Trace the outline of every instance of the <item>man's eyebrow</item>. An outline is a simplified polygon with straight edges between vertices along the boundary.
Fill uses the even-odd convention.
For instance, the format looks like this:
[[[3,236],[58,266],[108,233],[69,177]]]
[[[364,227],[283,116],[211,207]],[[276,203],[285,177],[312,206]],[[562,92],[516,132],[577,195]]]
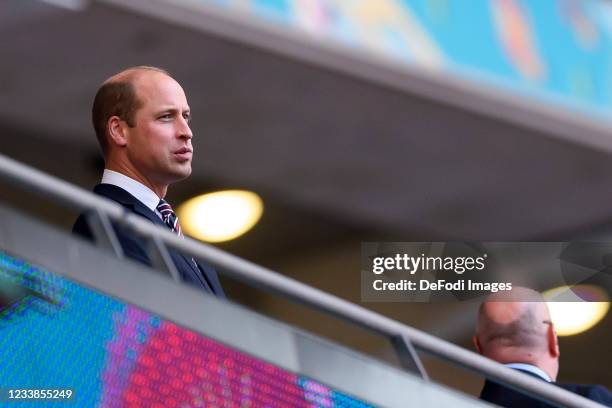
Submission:
[[[165,113],[177,113],[179,112],[186,113],[190,114],[191,112],[189,108],[183,110],[172,107],[170,107],[166,108],[159,109],[156,111],[156,115],[157,115]]]

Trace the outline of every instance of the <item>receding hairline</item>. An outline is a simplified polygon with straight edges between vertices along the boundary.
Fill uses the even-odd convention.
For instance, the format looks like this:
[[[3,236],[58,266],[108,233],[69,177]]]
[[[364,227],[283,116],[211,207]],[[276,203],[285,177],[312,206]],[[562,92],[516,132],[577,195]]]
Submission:
[[[95,132],[104,157],[108,154],[109,149],[109,145],[107,133],[107,122],[111,116],[118,116],[125,120],[129,127],[134,127],[134,114],[142,105],[142,101],[138,91],[137,80],[149,74],[163,75],[175,81],[167,70],[158,67],[141,65],[128,68],[106,79],[99,87],[94,98],[94,102],[92,108],[92,120]]]
[[[138,65],[138,66],[127,68],[122,71],[118,72],[105,80],[102,85],[113,82],[118,81],[124,81],[126,80],[131,81],[140,75],[147,73],[151,73],[156,72],[167,76],[172,77],[169,72],[162,68],[152,66],[148,65]]]

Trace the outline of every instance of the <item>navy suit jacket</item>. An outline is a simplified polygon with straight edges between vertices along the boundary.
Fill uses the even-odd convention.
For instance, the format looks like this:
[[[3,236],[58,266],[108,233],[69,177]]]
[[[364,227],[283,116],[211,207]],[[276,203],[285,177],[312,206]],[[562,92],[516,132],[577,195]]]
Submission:
[[[183,280],[207,292],[220,297],[225,297],[216,271],[209,265],[198,263],[197,268],[192,259],[168,247],[171,258]],[[155,224],[168,228],[156,213],[152,211],[136,198],[120,187],[108,184],[99,184],[94,189],[94,193],[117,202],[128,210],[145,218]],[[151,262],[146,250],[146,240],[128,231],[119,225],[113,224],[114,230],[126,256],[151,267]],[[80,215],[73,227],[73,233],[80,235],[93,241],[93,235],[84,216]]]
[[[519,392],[500,384],[487,380],[484,385],[480,398],[485,401],[490,402],[503,407],[512,408],[554,408],[555,406]],[[557,383],[551,383],[560,387],[606,406],[612,407],[612,393],[606,388],[600,385],[561,384]],[[522,370],[518,370],[539,379],[544,380],[540,377],[530,372]]]

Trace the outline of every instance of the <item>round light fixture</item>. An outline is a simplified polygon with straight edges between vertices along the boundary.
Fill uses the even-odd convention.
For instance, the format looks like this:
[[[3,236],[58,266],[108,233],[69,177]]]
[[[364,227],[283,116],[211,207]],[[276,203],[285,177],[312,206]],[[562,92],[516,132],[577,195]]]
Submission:
[[[263,211],[263,202],[259,196],[253,192],[242,190],[226,190],[206,194],[190,199],[178,208],[177,213],[184,232],[198,239],[209,242],[221,242],[230,240],[242,235],[253,227],[261,218]]]
[[[552,320],[559,336],[568,336],[577,334],[585,331],[591,328],[604,318],[609,309],[610,305],[608,297],[605,291],[597,286],[589,285],[577,285],[572,287],[566,286],[558,287],[544,292],[543,295],[547,302],[551,315]]]

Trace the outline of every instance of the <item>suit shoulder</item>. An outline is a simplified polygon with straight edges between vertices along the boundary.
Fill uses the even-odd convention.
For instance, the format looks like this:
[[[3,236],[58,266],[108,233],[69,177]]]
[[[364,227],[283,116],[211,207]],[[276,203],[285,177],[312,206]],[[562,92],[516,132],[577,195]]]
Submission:
[[[84,214],[80,214],[73,225],[72,229],[72,233],[83,237],[92,240],[93,236],[89,227],[89,225]]]
[[[571,384],[560,384],[561,387],[580,395],[584,396],[584,397],[610,407],[612,407],[612,393],[609,389],[602,385]]]

